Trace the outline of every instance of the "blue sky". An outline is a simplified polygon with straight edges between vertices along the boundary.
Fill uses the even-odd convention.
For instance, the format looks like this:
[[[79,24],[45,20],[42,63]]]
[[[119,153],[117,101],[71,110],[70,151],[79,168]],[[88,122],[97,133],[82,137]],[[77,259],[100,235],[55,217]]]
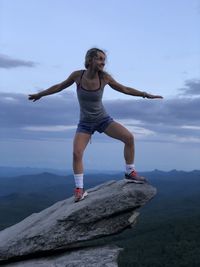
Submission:
[[[74,85],[58,94],[46,97],[37,102],[33,103],[27,100],[28,94],[37,92],[64,80],[72,71],[83,68],[85,54],[88,49],[95,46],[105,50],[108,56],[106,69],[116,80],[125,85],[155,94],[164,95],[164,100],[150,100],[128,96],[115,91],[109,87],[105,88],[104,103],[110,115],[134,133],[136,144],[136,165],[139,170],[151,170],[156,168],[164,170],[179,169],[186,170],[199,169],[200,121],[200,29],[200,2],[196,0],[151,0],[123,0],[96,1],[88,0],[56,0],[28,0],[0,0],[0,115],[0,150],[0,166],[16,166],[47,167],[67,169],[71,169],[72,157],[72,142],[79,116],[79,109],[76,96],[76,89]],[[123,153],[123,144],[106,136],[96,133],[92,139],[92,144],[88,145],[84,159],[85,169],[110,169],[119,170],[124,168]]]

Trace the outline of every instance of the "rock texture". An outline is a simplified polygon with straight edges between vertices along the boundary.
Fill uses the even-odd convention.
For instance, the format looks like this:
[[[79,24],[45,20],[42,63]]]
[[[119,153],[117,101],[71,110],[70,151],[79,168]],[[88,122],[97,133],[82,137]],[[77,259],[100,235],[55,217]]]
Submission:
[[[46,257],[42,257],[42,258],[23,261],[17,262],[15,263],[5,264],[4,267],[116,267],[118,266],[117,261],[118,255],[121,250],[122,249],[112,246],[114,247],[104,246],[106,247],[93,248],[89,248],[71,252],[67,252],[62,254],[58,256]]]
[[[111,181],[88,190],[89,196],[83,201],[75,203],[73,197],[57,203],[39,213],[33,214],[19,223],[0,232],[0,264],[9,259],[14,259],[26,256],[33,257],[42,253],[55,253],[60,250],[67,250],[71,248],[77,248],[81,246],[88,240],[117,233],[130,226],[134,223],[138,215],[137,209],[147,203],[156,193],[156,189],[148,184],[138,184],[130,183],[123,180],[119,181]],[[57,266],[69,266],[67,265],[54,265]]]

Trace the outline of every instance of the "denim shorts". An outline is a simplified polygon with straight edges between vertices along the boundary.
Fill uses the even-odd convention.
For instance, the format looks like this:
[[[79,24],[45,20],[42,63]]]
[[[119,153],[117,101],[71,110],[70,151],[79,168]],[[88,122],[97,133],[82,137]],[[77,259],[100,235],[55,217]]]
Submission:
[[[103,118],[99,120],[98,121],[98,122],[80,121],[77,128],[76,132],[78,133],[80,132],[87,133],[91,135],[94,134],[95,131],[98,131],[100,133],[104,132],[109,125],[110,123],[114,121],[110,116],[108,116]]]

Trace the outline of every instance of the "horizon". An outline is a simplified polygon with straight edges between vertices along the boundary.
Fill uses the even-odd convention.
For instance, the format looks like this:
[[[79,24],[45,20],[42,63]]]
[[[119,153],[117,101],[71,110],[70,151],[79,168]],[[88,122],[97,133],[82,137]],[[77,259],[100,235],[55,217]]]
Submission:
[[[72,170],[68,169],[63,169],[48,167],[24,166],[1,166],[0,164],[0,170],[4,168],[7,169],[14,169],[31,170],[35,170],[47,172],[49,169],[49,171],[66,172],[71,172],[71,175],[73,175],[73,174]],[[139,170],[139,172],[157,172],[155,171],[161,172],[165,172],[167,173],[175,171],[180,172],[187,172],[187,173],[191,172],[200,171],[200,167],[199,169],[183,170],[185,169],[173,169],[165,170],[154,168],[156,169],[146,170]],[[87,173],[86,171],[85,174],[86,176],[88,171],[90,173],[94,171],[94,172],[98,171],[98,172],[102,171],[103,172],[111,172],[109,173],[118,172],[124,172],[123,170],[119,169],[87,169]],[[0,174],[1,176],[1,172]]]

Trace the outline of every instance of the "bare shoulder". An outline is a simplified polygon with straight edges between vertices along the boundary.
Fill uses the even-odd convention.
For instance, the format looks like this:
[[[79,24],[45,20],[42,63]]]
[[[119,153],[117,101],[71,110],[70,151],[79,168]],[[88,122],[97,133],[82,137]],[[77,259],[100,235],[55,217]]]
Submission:
[[[106,72],[104,72],[103,75],[103,79],[105,83],[105,84],[109,84],[111,80],[113,80],[112,76],[108,73]]]
[[[123,92],[124,93],[126,89],[125,90],[125,86],[121,84],[113,78],[110,74],[106,73],[105,78],[106,84],[108,84],[111,88],[120,92]]]
[[[62,90],[70,86],[75,82],[77,83],[78,80],[80,76],[81,71],[80,70],[78,71],[73,71],[64,81],[60,83],[60,86],[61,90]]]
[[[77,70],[73,72],[72,71],[71,75],[74,81],[74,82],[78,83],[80,79],[80,77],[82,74],[83,70]]]
[[[76,70],[74,71],[69,75],[73,78],[74,79],[78,78],[81,74],[82,70]]]
[[[104,79],[106,83],[106,84],[111,85],[111,84],[115,84],[116,83],[115,79],[108,73],[106,71],[104,75]]]

